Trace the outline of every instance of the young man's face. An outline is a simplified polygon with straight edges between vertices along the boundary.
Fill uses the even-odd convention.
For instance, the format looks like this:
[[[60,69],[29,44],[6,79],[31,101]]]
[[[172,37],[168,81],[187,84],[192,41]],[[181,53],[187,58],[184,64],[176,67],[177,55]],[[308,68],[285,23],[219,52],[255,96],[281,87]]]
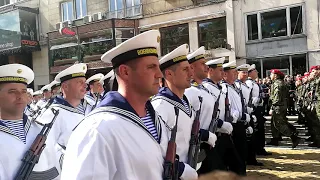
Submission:
[[[8,114],[15,115],[19,115],[23,113],[26,106],[27,106],[28,96],[27,91],[27,87],[25,84],[19,83],[5,83],[0,85],[0,108],[3,114],[5,112]]]

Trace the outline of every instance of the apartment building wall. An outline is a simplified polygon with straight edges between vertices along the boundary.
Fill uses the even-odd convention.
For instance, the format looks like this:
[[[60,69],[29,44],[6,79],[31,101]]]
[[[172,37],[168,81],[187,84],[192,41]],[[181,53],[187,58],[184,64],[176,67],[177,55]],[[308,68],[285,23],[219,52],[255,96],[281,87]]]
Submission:
[[[159,29],[163,28],[187,23],[189,30],[189,40],[190,50],[193,51],[199,48],[198,22],[200,21],[213,19],[215,18],[224,17],[226,18],[227,42],[231,47],[230,49],[222,48],[217,48],[209,50],[208,53],[209,58],[221,57],[223,56],[228,57],[231,61],[236,59],[234,50],[235,46],[234,37],[233,9],[232,0],[203,1],[199,1],[196,3],[190,0],[179,0],[175,1],[165,0],[148,0],[143,2],[143,18],[139,22],[140,27],[139,27],[141,31],[152,29]],[[175,46],[181,45],[180,43]],[[165,54],[161,54],[162,56]]]

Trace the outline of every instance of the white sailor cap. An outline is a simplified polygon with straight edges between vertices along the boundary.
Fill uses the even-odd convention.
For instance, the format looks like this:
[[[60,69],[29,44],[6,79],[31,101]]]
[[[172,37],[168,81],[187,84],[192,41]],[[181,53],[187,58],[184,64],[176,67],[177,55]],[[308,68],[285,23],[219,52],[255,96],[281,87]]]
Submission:
[[[103,85],[105,80],[112,77],[114,75],[114,71],[112,69],[111,71],[107,73],[104,77],[101,78],[99,82],[101,82],[99,83]]]
[[[205,50],[204,46],[201,46],[200,48],[191,53],[187,55],[188,60],[190,64],[194,62],[203,58],[205,58]]]
[[[60,86],[60,82],[59,82],[55,80],[50,83],[51,89],[50,87],[51,90],[59,86]]]
[[[160,65],[160,69],[163,70],[173,65],[184,61],[188,61],[187,56],[189,49],[189,45],[187,44],[183,44],[172,51],[166,55],[162,57],[159,61]]]
[[[86,80],[86,84],[88,84],[92,81],[99,81],[105,76],[101,73],[97,73],[99,74],[96,74],[92,76]]]
[[[42,92],[47,91],[51,91],[51,84],[46,84],[48,85],[43,86],[41,89]]]
[[[225,57],[221,57],[221,58],[210,60],[204,64],[206,64],[206,65],[212,68],[221,67],[222,67],[223,64],[225,60]]]
[[[250,65],[248,64],[243,64],[239,66],[236,68],[238,71],[248,71],[248,70],[250,67]]]
[[[32,95],[33,93],[33,89],[29,88],[27,88],[27,92]]]
[[[223,70],[225,71],[233,69],[237,68],[236,67],[236,61],[231,61],[231,62],[223,64]]]
[[[77,63],[79,64],[75,64],[60,72],[55,78],[56,81],[62,83],[65,81],[75,78],[81,77],[85,77],[85,75],[87,71],[87,65],[84,63]]]
[[[256,70],[256,66],[257,65],[253,64],[249,67],[248,72],[254,71],[252,70]]]
[[[41,90],[39,90],[32,93],[33,96],[41,95],[42,94]]]
[[[34,72],[28,67],[24,65],[20,64],[9,64],[1,66],[0,67],[0,83],[17,83],[30,84],[34,79]]]
[[[101,56],[101,60],[104,62],[108,63],[112,63],[114,69],[127,62],[134,59],[141,57],[150,56],[154,56],[158,57],[158,51],[160,40],[160,32],[157,30],[150,30],[133,37],[129,39],[105,53]]]

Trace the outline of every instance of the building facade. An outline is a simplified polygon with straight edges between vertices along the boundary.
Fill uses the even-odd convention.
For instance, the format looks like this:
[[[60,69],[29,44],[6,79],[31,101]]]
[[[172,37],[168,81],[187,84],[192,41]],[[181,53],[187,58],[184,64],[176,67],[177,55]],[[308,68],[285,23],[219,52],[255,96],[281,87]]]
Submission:
[[[37,89],[50,82],[57,73],[77,62],[86,62],[89,68],[88,76],[97,72],[108,73],[111,64],[106,64],[100,61],[100,56],[106,51],[139,33],[152,29],[158,29],[161,33],[161,47],[158,52],[163,56],[180,45],[186,43],[190,45],[190,51],[194,51],[201,46],[205,46],[207,59],[222,57],[226,57],[226,61],[236,60],[238,64],[246,62],[256,64],[262,77],[268,76],[272,68],[277,68],[288,74],[304,73],[311,65],[320,64],[320,36],[319,17],[320,2],[316,0],[280,0],[276,1],[238,0],[0,0],[0,64],[15,63],[21,63],[30,66],[35,72],[34,88]]]
[[[236,47],[238,47],[236,51],[237,56],[250,64],[255,63],[259,69],[260,77],[265,77],[269,75],[271,69],[276,68],[281,69],[284,73],[293,75],[302,74],[308,70],[309,66],[320,64],[319,33],[319,10],[320,2],[317,0],[289,0],[267,1],[246,0],[234,2],[235,31]]]

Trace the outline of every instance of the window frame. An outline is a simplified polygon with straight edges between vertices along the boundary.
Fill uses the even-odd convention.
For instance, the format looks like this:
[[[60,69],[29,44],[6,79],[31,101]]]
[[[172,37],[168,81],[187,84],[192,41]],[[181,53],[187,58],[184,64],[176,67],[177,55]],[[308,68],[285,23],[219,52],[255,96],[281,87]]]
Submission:
[[[75,14],[74,9],[75,11],[74,5],[74,1],[72,0],[66,0],[68,1],[64,1],[60,3],[60,8],[61,22],[70,21],[74,20],[74,12]],[[63,5],[65,4],[69,4],[67,3],[72,3],[72,17],[67,19],[68,20],[64,20],[64,12]],[[69,14],[68,11],[68,7],[67,10],[67,15]]]
[[[164,27],[159,28],[160,34],[162,34],[161,29],[172,28],[177,27],[181,27],[186,26],[187,30],[188,30],[188,34],[185,34],[181,36],[177,36],[180,37],[187,36],[188,38],[188,42],[185,43],[189,44],[190,42],[190,36],[189,27],[189,23],[181,23],[183,24],[178,24],[170,26]],[[166,55],[164,54],[163,53],[163,40],[166,39],[173,39],[171,38],[162,38],[164,36],[160,35],[161,39],[160,42],[160,52],[161,56]],[[165,47],[179,47],[178,46],[183,44],[184,43],[179,43],[181,44],[177,44],[168,46]],[[176,48],[172,48],[174,49]]]
[[[220,17],[214,18],[202,20],[201,21],[197,21],[197,28],[198,42],[199,46],[203,46],[201,44],[201,42],[205,42],[206,43],[212,41],[212,40],[201,41],[201,38],[200,37],[204,32],[200,31],[200,26],[198,26],[202,23],[212,22],[217,19],[224,19],[225,27],[223,28],[218,28],[214,30],[206,31],[205,32],[215,32],[224,30],[225,32],[226,38],[225,36],[226,43],[225,45],[229,44],[228,43],[227,25],[227,20],[226,16],[224,16]],[[204,45],[208,51],[209,48],[208,48]],[[227,47],[223,47],[221,48],[225,48]]]
[[[268,9],[267,9],[256,11],[245,13],[244,14],[245,32],[245,39],[247,43],[250,42],[267,41],[271,39],[280,39],[301,36],[305,36],[307,35],[306,28],[306,20],[305,3],[299,3],[297,4],[293,4],[285,6]],[[282,10],[285,9],[286,11],[287,34],[286,36],[282,36],[266,38],[262,38],[261,16],[262,12],[263,13],[275,11]],[[290,9],[295,7],[299,7],[300,5],[302,8],[302,17],[301,15],[302,21],[302,28],[303,32],[300,34],[291,34],[291,18]],[[248,34],[249,32],[247,19],[249,15],[253,15],[255,14],[257,15],[258,27],[258,39],[253,40],[249,40]]]
[[[78,17],[77,10],[77,0],[73,0],[74,14],[75,18],[74,20],[82,19],[83,17],[87,15],[89,14],[87,14],[88,10],[87,7],[88,9],[87,2],[89,1],[85,0],[78,0],[82,3],[80,3],[80,7],[81,17]],[[85,1],[86,10],[87,12],[85,12],[85,15],[84,15],[83,10],[83,3],[81,2]]]

